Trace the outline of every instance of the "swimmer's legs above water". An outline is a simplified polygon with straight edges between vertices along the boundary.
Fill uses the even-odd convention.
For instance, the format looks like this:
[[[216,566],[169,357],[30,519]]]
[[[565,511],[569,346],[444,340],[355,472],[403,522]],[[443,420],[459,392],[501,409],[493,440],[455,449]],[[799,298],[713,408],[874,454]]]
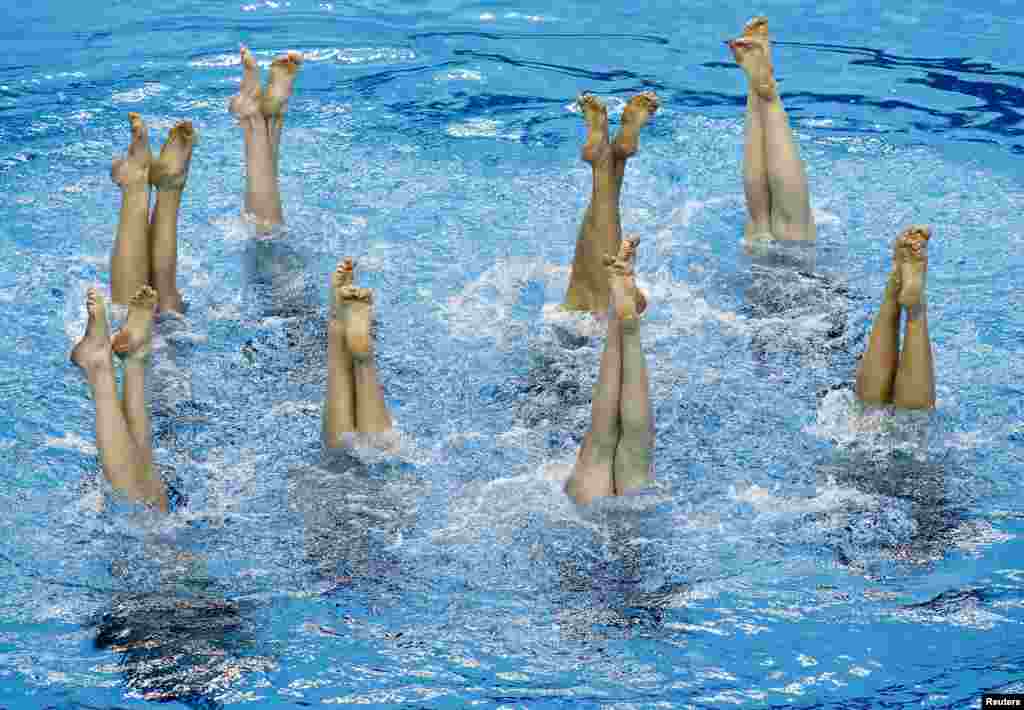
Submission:
[[[110,177],[121,188],[122,198],[117,232],[111,257],[111,289],[113,302],[126,305],[140,288],[149,283],[150,258],[149,229],[149,172],[152,159],[149,144],[148,129],[138,113],[129,113],[132,135],[131,144],[125,157],[113,160]]]
[[[811,211],[806,173],[778,92],[773,70],[767,20],[763,17],[755,17],[747,23],[741,36],[727,43],[748,78],[743,179],[749,217],[745,232],[746,240],[770,237],[778,240],[813,241],[817,235]]]
[[[297,74],[302,62],[302,55],[294,50],[274,59],[269,70],[269,78],[261,100],[261,111],[266,118],[273,156],[273,161],[275,176],[278,172],[280,140],[285,116]]]
[[[152,162],[149,171],[149,182],[158,190],[149,228],[150,252],[150,283],[159,295],[158,311],[163,312],[171,311],[181,313],[183,309],[183,301],[176,282],[177,264],[177,234],[178,216],[185,184],[187,179],[193,147],[198,137],[190,121],[182,121],[173,127],[157,159]]]
[[[129,113],[133,139],[126,156],[112,161],[111,177],[122,189],[122,201],[116,238],[111,257],[111,287],[114,303],[127,304],[143,285],[154,285],[161,295],[159,306],[160,311],[182,311],[182,301],[176,285],[178,214],[196,135],[189,121],[180,122],[171,131],[158,159],[153,159],[149,148],[148,129],[138,113]],[[149,217],[150,185],[157,188],[156,206]]]
[[[168,508],[166,491],[153,466],[151,426],[145,399],[145,380],[146,360],[150,351],[152,326],[157,298],[156,292],[148,286],[142,286],[130,301],[128,317],[125,325],[111,340],[104,299],[96,289],[90,289],[87,296],[88,322],[85,335],[72,352],[72,361],[84,370],[92,390],[96,408],[95,426],[97,447],[105,476],[113,488],[132,499],[155,507],[165,513]],[[122,358],[124,365],[123,395],[119,397],[112,359],[114,351]]]
[[[646,308],[646,299],[636,286],[633,271],[633,260],[638,240],[627,238],[621,242],[618,258],[605,257],[611,304],[608,322],[607,340],[593,397],[591,428],[584,437],[572,474],[566,485],[566,493],[579,504],[587,504],[599,497],[625,494],[650,482],[654,439],[654,431],[647,370],[640,340],[640,315]]]
[[[372,310],[372,291],[353,286],[354,261],[347,257],[338,266],[331,279],[332,295],[332,312],[328,327],[328,367],[327,390],[323,413],[323,436],[325,445],[331,449],[343,445],[345,433],[385,434],[393,431],[393,424],[379,380],[377,367],[374,358],[374,344],[371,332]]]
[[[245,142],[246,182],[245,212],[254,218],[260,229],[269,229],[284,222],[278,183],[278,156],[284,116],[302,58],[298,52],[291,52],[274,60],[266,88],[261,90],[259,68],[251,52],[244,45],[240,50],[244,74],[239,93],[231,99],[229,108],[236,116],[243,129]]]
[[[884,294],[883,301],[872,327],[868,345],[857,370],[856,391],[861,402],[876,405],[893,404],[897,407],[909,409],[929,409],[935,406],[934,368],[928,328],[925,291],[927,270],[927,245],[931,235],[929,228],[915,226],[907,229],[898,236],[894,245],[894,264]],[[901,309],[907,314],[902,343],[900,348],[900,329]]]
[[[652,92],[645,92],[631,98],[623,112],[621,128],[614,140],[609,144],[607,110],[595,96],[587,94],[580,96],[578,103],[587,125],[587,138],[581,152],[582,159],[591,165],[593,178],[592,195],[579,230],[568,288],[563,306],[566,310],[585,311],[602,314],[607,311],[609,302],[608,278],[603,259],[604,255],[617,253],[621,239],[620,199],[626,162],[637,152],[640,131],[658,108],[658,97]]]

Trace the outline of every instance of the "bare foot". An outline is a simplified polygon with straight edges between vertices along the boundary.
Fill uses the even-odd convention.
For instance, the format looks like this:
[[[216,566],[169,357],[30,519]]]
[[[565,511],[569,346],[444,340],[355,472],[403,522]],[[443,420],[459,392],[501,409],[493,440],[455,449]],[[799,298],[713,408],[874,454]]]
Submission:
[[[761,16],[754,16],[744,25],[741,36],[762,40],[765,42],[765,46],[770,50],[768,23],[767,17]]]
[[[179,190],[183,188],[187,178],[193,147],[197,138],[197,134],[189,120],[178,122],[171,130],[167,139],[162,148],[158,159],[152,162],[149,174],[149,182],[160,190]]]
[[[622,124],[613,146],[617,157],[624,158],[632,157],[637,152],[639,135],[640,131],[659,107],[659,99],[653,91],[647,91],[636,95],[629,100],[622,114]]]
[[[124,360],[141,360],[150,354],[152,328],[158,296],[156,290],[145,284],[136,293],[129,302],[129,308],[126,323],[111,340],[112,349]]]
[[[275,59],[270,68],[270,75],[262,97],[261,108],[263,114],[268,117],[273,116],[279,116],[286,112],[288,101],[292,93],[294,82],[303,60],[301,53],[294,51],[289,52]]]
[[[243,45],[240,49],[241,62],[243,67],[243,77],[238,94],[229,101],[229,110],[241,120],[258,114],[261,100],[260,75],[258,64],[248,48]]]
[[[349,303],[342,295],[342,289],[351,288],[353,284],[355,263],[353,258],[347,257],[340,261],[331,276],[332,299],[331,304],[331,314],[328,326],[329,335],[338,337],[343,347],[347,347],[345,343],[345,333]]]
[[[261,90],[260,71],[258,64],[248,47],[245,45],[240,45],[240,57],[243,70],[243,76],[240,88],[242,92],[250,93],[254,92],[258,94]]]
[[[640,240],[635,235],[622,239],[618,256],[604,255],[604,261],[609,273],[610,300],[616,315],[626,329],[633,330],[639,326],[639,316],[646,309],[647,303],[646,298],[636,286],[634,268],[635,252]]]
[[[131,127],[132,139],[126,157],[116,159],[112,162],[111,173],[111,179],[123,189],[144,188],[148,185],[149,173],[152,157],[149,145],[148,128],[138,113],[130,112],[128,115]]]
[[[77,365],[87,371],[98,367],[111,366],[111,347],[105,300],[96,288],[90,288],[87,293],[86,304],[88,319],[85,335],[76,345],[71,354],[71,360]]]
[[[894,257],[899,273],[900,290],[897,300],[900,305],[908,308],[923,303],[927,270],[927,245],[931,235],[929,227],[923,226],[911,226],[902,232],[895,242]]]
[[[604,104],[592,94],[584,93],[577,98],[577,103],[586,122],[588,132],[586,141],[581,152],[581,157],[585,162],[594,163],[608,155],[608,125],[607,110]]]
[[[345,324],[345,338],[348,349],[355,360],[365,360],[372,357],[372,344],[370,332],[370,327],[372,316],[372,290],[350,286],[342,286],[336,291],[339,302],[344,304],[346,317]]]
[[[773,77],[773,68],[768,30],[768,22],[766,18],[759,16],[750,20],[744,27],[741,37],[726,42],[738,63],[746,73],[751,87],[765,100],[773,100],[777,95],[776,83]]]
[[[337,266],[335,271],[332,275],[332,287],[336,289],[346,286],[353,286],[355,261],[352,257],[345,257]]]

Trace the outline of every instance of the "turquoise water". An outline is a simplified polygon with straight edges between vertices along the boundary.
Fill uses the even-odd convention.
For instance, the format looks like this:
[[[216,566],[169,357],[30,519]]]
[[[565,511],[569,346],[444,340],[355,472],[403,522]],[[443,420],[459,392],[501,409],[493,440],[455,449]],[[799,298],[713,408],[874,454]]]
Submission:
[[[1024,692],[1023,326],[1019,285],[1024,279],[1024,69],[1017,58],[1024,11],[1017,3],[761,3],[645,3],[630,10],[589,3],[483,3],[171,2],[147,10],[128,3],[52,3],[6,9],[0,65],[0,512],[0,708],[293,707],[345,704],[411,708],[972,707],[984,689]],[[84,324],[84,289],[106,283],[119,197],[108,176],[110,158],[126,148],[128,110],[143,113],[156,146],[176,120],[190,118],[201,133],[182,210],[180,282],[191,305],[186,323],[161,327],[151,381],[157,456],[188,500],[166,521],[101,506],[89,391],[66,357]],[[577,156],[584,129],[572,101],[584,89],[605,98],[616,121],[625,97],[654,88],[663,102],[626,174],[623,225],[644,237],[638,264],[652,303],[644,328],[658,428],[656,492],[578,512],[562,495],[559,481],[585,427],[601,343],[561,337],[543,311],[560,299],[591,177]],[[744,218],[741,182],[743,82],[722,44],[755,9],[773,20],[779,81],[807,164],[819,232],[815,275],[754,265],[738,245]],[[933,225],[929,300],[939,404],[928,421],[880,421],[855,429],[847,384],[883,287],[891,237],[911,221]],[[327,275],[349,253],[378,297],[380,361],[388,400],[405,437],[401,457],[324,460],[318,447]],[[289,48],[306,53],[284,139],[281,169],[288,235],[256,238],[240,220],[242,138],[224,106],[237,87],[239,41],[265,60]]]

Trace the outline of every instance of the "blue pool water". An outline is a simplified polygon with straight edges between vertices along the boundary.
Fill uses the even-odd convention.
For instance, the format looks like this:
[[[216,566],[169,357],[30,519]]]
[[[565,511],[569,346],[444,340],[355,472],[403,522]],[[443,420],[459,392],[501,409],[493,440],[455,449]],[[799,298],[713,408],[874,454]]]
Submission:
[[[307,707],[333,704],[417,708],[977,707],[983,689],[1024,692],[1024,324],[1019,284],[1024,282],[1024,68],[1018,56],[1024,5],[992,1],[686,3],[374,2],[167,0],[149,9],[120,0],[103,4],[60,2],[6,6],[0,39],[0,436],[0,708]],[[109,160],[127,146],[127,111],[143,113],[156,146],[176,120],[191,118],[201,134],[181,215],[181,283],[191,307],[186,322],[160,329],[151,391],[157,454],[188,501],[166,520],[100,507],[90,397],[66,356],[84,324],[84,289],[106,283],[119,197],[108,176]],[[584,89],[605,98],[616,121],[625,97],[654,88],[663,102],[626,174],[624,226],[644,236],[638,262],[652,305],[643,330],[656,406],[658,488],[648,495],[577,511],[561,493],[561,479],[587,422],[600,344],[561,338],[543,313],[560,299],[591,177],[577,156],[583,129],[572,99]],[[808,169],[820,234],[814,275],[756,265],[740,249],[743,80],[722,44],[754,10],[772,19],[780,84]],[[883,286],[891,237],[911,221],[933,225],[929,302],[940,402],[931,418],[854,423],[847,384]],[[324,461],[318,446],[327,274],[349,253],[378,297],[380,361],[388,400],[405,436],[400,458]],[[282,183],[288,236],[258,240],[240,220],[242,136],[224,107],[238,86],[237,44],[248,42],[263,61],[288,48],[306,53],[283,143]]]

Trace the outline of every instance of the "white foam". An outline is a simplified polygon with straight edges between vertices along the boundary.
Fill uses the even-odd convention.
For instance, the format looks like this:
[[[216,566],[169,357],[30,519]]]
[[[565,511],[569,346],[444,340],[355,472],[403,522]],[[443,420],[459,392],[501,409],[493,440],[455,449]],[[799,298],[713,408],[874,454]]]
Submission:
[[[120,104],[131,103],[140,103],[152,97],[157,96],[165,92],[168,88],[158,83],[148,83],[143,86],[129,91],[117,92],[111,95],[110,100],[114,103]]]
[[[835,214],[816,207],[812,207],[813,218],[817,226],[840,226],[842,221],[839,216]]]
[[[363,47],[361,48],[339,48],[335,57],[337,62],[345,64],[359,64],[382,63],[389,64],[414,62],[419,56],[412,50],[407,48],[389,47]]]
[[[469,543],[479,541],[485,533],[511,534],[520,526],[523,516],[531,512],[546,511],[560,518],[576,518],[574,508],[562,489],[567,478],[566,465],[571,474],[571,462],[547,462],[531,472],[480,483],[472,483],[466,486],[453,498],[446,526],[430,533],[434,542],[440,544]]]
[[[923,459],[927,451],[927,440],[930,411],[894,411],[892,407],[865,407],[857,400],[854,392],[848,388],[828,392],[819,405],[815,423],[804,427],[803,432],[831,441],[840,447],[849,447],[855,444],[864,451],[882,453],[898,450],[911,455],[918,459]]]
[[[546,303],[542,308],[542,318],[544,322],[561,329],[573,335],[580,337],[593,337],[603,335],[606,329],[605,322],[590,313],[571,311],[567,311],[558,303]]]
[[[558,19],[556,18],[533,14],[526,14],[515,11],[508,12],[503,16],[507,19],[520,19],[535,23],[539,23],[555,21]]]
[[[48,447],[79,451],[88,455],[97,455],[97,449],[94,444],[73,433],[66,433],[62,438],[46,437],[46,444]]]
[[[502,131],[503,123],[496,120],[479,118],[481,119],[471,119],[461,123],[449,124],[445,130],[448,135],[461,138],[498,138],[516,141],[522,139],[522,133],[518,131]]]
[[[565,283],[568,272],[567,268],[548,263],[538,259],[512,258],[499,260],[475,280],[464,286],[460,293],[449,298],[447,302],[441,305],[441,317],[446,320],[453,335],[466,338],[492,338],[501,347],[517,342],[525,335],[530,324],[518,321],[512,317],[512,310],[519,301],[522,288],[533,280],[544,285],[546,292]]]
[[[768,517],[796,517],[813,513],[822,513],[845,509],[852,505],[860,509],[870,509],[879,507],[879,499],[855,489],[837,485],[828,480],[820,485],[816,496],[801,498],[785,498],[757,485],[752,485],[744,489],[738,490],[731,488],[730,493],[733,500],[751,505],[758,514]]]
[[[483,75],[477,71],[462,69],[456,69],[444,72],[440,72],[434,75],[434,81],[442,82],[449,81],[462,81],[483,82]]]
[[[220,67],[241,66],[241,60],[240,55],[237,51],[229,54],[220,54],[209,57],[203,57],[191,60],[189,66],[198,68],[207,67]]]

